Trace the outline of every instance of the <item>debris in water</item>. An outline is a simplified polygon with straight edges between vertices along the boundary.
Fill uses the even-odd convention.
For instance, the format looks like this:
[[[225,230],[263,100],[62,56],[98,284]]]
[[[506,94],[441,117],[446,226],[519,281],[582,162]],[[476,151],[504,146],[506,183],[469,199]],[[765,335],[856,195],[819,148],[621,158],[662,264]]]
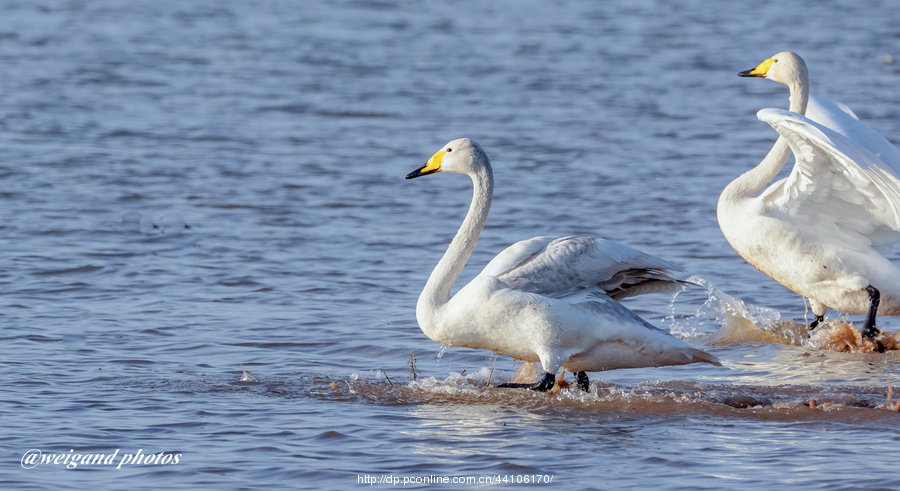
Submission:
[[[489,374],[485,385],[486,387],[490,387],[492,382],[493,374],[495,369],[497,356],[496,357],[496,353],[492,358],[492,361]]]
[[[723,403],[729,406],[740,409],[753,408],[758,407],[769,406],[773,405],[771,401],[766,399],[758,399],[751,396],[743,395],[726,397],[723,401]]]
[[[379,370],[385,377],[388,382],[391,386],[394,386],[394,384],[390,377],[388,375],[383,369],[379,369]]]
[[[886,404],[881,404],[875,407],[878,409],[886,409],[892,411],[900,411],[900,399],[895,403],[893,400],[893,395],[892,382],[889,378],[887,384]]]
[[[250,372],[245,369],[242,368],[242,374],[238,382],[251,383],[259,382],[258,381]]]

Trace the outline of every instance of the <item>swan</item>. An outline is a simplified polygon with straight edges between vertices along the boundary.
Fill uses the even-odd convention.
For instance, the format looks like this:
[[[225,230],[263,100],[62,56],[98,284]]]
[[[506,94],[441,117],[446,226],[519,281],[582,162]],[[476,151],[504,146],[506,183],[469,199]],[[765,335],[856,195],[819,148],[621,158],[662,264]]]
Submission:
[[[419,326],[427,337],[446,346],[486,349],[527,362],[540,362],[544,374],[535,384],[503,384],[499,386],[546,391],[554,385],[557,373],[562,369],[575,373],[579,389],[589,390],[588,371],[686,364],[697,362],[719,363],[714,356],[692,347],[666,332],[653,326],[619,303],[617,299],[649,292],[670,291],[682,283],[671,276],[672,264],[618,243],[594,237],[537,237],[515,243],[498,254],[479,275],[451,296],[451,289],[469,258],[484,227],[493,198],[493,172],[488,157],[479,145],[465,137],[448,143],[430,157],[426,164],[407,175],[407,179],[443,172],[464,174],[472,178],[473,197],[467,214],[449,247],[432,272],[417,302],[416,315]]]
[[[781,135],[760,164],[729,183],[718,198],[717,217],[723,234],[732,247],[748,262],[767,275],[793,291],[808,298],[815,318],[809,327],[813,329],[822,322],[828,308],[848,313],[867,313],[862,332],[883,350],[877,339],[876,315],[900,315],[900,272],[883,254],[900,239],[900,182],[897,177],[900,166],[900,151],[859,119],[849,108],[838,102],[810,96],[807,70],[802,58],[791,52],[780,52],[739,76],[762,77],[787,85],[790,93],[789,110],[765,109],[758,112],[759,119],[770,124]],[[795,155],[795,163],[788,177],[769,184],[786,164],[791,154]]]

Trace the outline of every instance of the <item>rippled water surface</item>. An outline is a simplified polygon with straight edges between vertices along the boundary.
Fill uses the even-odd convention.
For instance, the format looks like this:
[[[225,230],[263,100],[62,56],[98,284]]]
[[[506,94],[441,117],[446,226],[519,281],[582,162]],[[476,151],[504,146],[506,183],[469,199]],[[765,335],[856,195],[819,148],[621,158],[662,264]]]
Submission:
[[[843,353],[793,336],[806,315],[802,300],[742,261],[723,240],[715,219],[715,200],[726,183],[762,159],[775,133],[754,117],[758,108],[788,104],[784,86],[735,76],[778,50],[791,49],[806,57],[815,91],[843,101],[895,143],[900,135],[900,43],[900,9],[890,1],[754,2],[465,2],[17,1],[4,2],[0,25],[0,365],[3,369],[0,487],[5,489],[114,488],[357,488],[367,477],[512,476],[495,488],[548,487],[514,481],[544,476],[560,489],[899,488],[900,414],[884,409],[899,398],[887,387],[900,371],[900,354]],[[506,244],[537,235],[589,233],[615,239],[682,264],[702,287],[627,302],[646,319],[717,355],[724,364],[595,373],[590,395],[567,388],[555,395],[489,388],[517,373],[518,363],[485,351],[441,347],[423,336],[414,319],[415,298],[467,209],[469,180],[450,174],[405,182],[404,177],[447,141],[463,135],[478,140],[494,161],[497,192],[489,223],[462,280],[469,279]],[[30,448],[50,454],[163,454],[155,464],[22,465]],[[900,319],[883,318],[882,328],[898,332]],[[414,381],[407,366],[412,352],[417,362]]]

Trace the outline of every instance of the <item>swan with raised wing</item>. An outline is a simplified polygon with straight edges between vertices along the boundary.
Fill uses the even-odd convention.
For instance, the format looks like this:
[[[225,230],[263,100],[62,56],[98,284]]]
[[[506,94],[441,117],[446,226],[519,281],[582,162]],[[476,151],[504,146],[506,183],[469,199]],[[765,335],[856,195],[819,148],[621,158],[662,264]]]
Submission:
[[[809,329],[821,324],[828,307],[842,312],[868,314],[862,329],[864,337],[875,340],[879,332],[876,326],[876,315],[900,315],[900,272],[884,255],[900,238],[900,181],[896,178],[900,160],[900,151],[859,119],[844,104],[810,96],[807,69],[801,57],[791,52],[780,52],[739,76],[763,77],[789,86],[790,110],[762,109],[757,117],[773,126],[780,135],[770,151],[759,164],[730,183],[719,196],[717,212],[720,228],[731,246],[747,261],[784,286],[808,298],[815,318]],[[789,176],[770,184],[792,155],[796,158]]]
[[[545,375],[534,384],[504,384],[500,386],[547,391],[553,386],[558,372],[564,369],[575,373],[578,386],[587,391],[589,382],[586,372],[615,369],[686,364],[697,362],[718,363],[714,356],[692,347],[668,333],[653,326],[619,303],[617,299],[649,292],[672,291],[682,283],[670,274],[672,264],[618,243],[591,237],[537,237],[515,243],[498,254],[479,275],[451,296],[451,289],[469,258],[484,227],[493,197],[493,173],[488,157],[479,145],[465,137],[449,142],[431,157],[425,165],[407,175],[407,179],[443,172],[466,174],[473,182],[473,196],[469,211],[449,247],[432,272],[417,302],[416,317],[423,332],[431,339],[446,346],[486,349],[524,361],[540,363]]]

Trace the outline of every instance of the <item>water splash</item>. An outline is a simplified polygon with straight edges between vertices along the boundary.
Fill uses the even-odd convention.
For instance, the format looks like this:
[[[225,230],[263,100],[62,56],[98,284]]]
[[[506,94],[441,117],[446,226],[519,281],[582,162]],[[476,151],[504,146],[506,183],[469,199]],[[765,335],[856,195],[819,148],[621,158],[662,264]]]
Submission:
[[[688,280],[698,284],[707,289],[707,298],[692,314],[679,317],[676,312],[676,301],[681,292],[675,294],[670,305],[670,332],[683,337],[696,337],[707,333],[712,344],[741,344],[751,342],[762,342],[772,344],[802,345],[807,337],[806,326],[789,320],[783,320],[780,312],[775,309],[751,304],[725,293],[705,278],[693,276]]]
[[[890,380],[883,386],[838,387],[830,388],[816,385],[766,386],[723,384],[689,381],[665,381],[645,382],[633,385],[622,385],[599,380],[593,383],[589,392],[580,391],[560,377],[552,390],[544,393],[515,389],[496,389],[486,382],[492,373],[486,366],[474,373],[450,372],[445,378],[425,377],[404,384],[392,385],[383,380],[365,379],[349,380],[341,384],[333,383],[309,391],[310,395],[320,399],[347,402],[358,399],[389,405],[422,405],[447,404],[455,407],[461,403],[470,406],[489,405],[574,411],[591,414],[612,413],[628,413],[739,416],[765,420],[808,421],[828,420],[848,422],[896,422],[899,403],[894,402]],[[523,363],[511,381],[530,381],[535,367],[530,363]]]
[[[834,319],[824,322],[811,332],[809,338],[802,344],[806,347],[831,351],[854,353],[875,353],[878,351],[875,341],[863,338],[860,330],[854,328],[852,324],[842,319]],[[885,332],[878,338],[886,351],[900,350],[900,332]]]
[[[670,314],[666,317],[671,332],[682,337],[695,337],[707,334],[709,343],[716,345],[728,345],[752,343],[785,344],[821,350],[854,353],[873,353],[877,351],[875,343],[862,338],[861,333],[845,317],[828,320],[810,333],[807,324],[783,319],[779,310],[751,304],[725,293],[705,278],[693,276],[689,280],[706,288],[708,299],[690,315],[678,317],[676,301],[681,292],[675,293],[670,304]],[[887,351],[900,349],[900,332],[885,332],[879,339]]]

